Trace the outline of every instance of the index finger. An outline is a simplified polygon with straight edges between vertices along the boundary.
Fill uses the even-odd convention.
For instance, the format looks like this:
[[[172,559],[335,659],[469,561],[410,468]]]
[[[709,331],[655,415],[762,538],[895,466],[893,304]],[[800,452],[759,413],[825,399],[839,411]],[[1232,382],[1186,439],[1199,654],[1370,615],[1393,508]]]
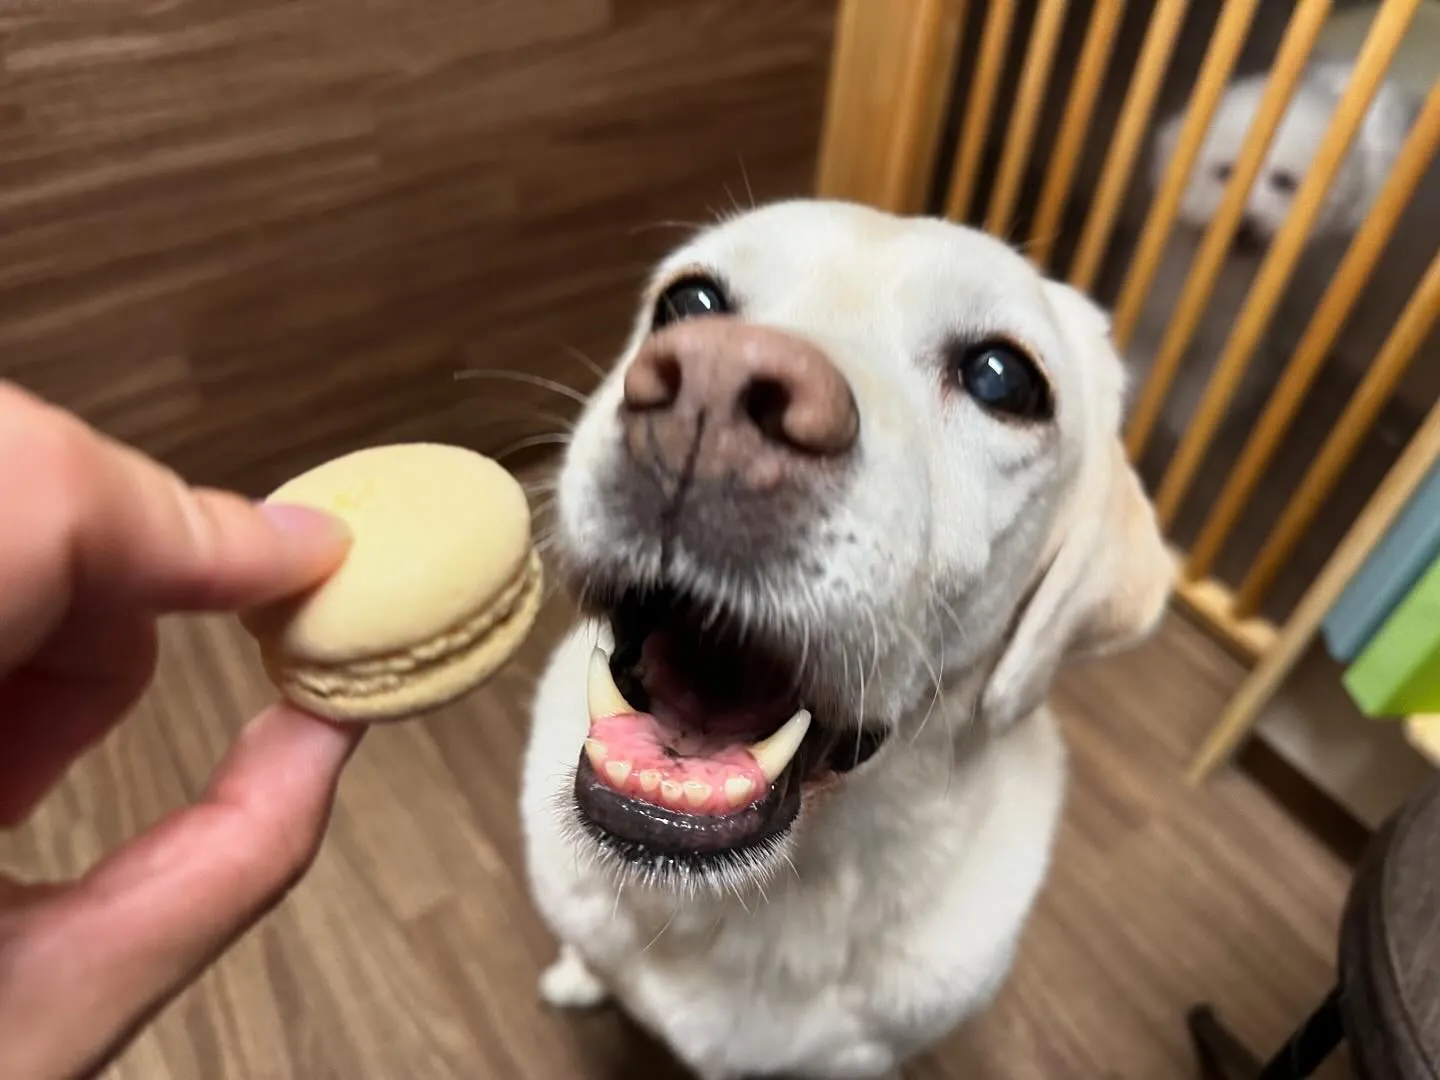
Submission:
[[[4,622],[30,623],[31,633],[0,631],[0,665],[6,661],[6,639],[34,637],[39,624],[53,624],[72,603],[102,600],[151,611],[226,610],[265,604],[315,585],[342,562],[347,542],[344,526],[331,517],[301,507],[261,507],[231,493],[189,487],[179,476],[132,449],[89,428],[78,419],[14,387],[0,384],[0,500],[11,523],[0,537],[0,596],[5,598]]]

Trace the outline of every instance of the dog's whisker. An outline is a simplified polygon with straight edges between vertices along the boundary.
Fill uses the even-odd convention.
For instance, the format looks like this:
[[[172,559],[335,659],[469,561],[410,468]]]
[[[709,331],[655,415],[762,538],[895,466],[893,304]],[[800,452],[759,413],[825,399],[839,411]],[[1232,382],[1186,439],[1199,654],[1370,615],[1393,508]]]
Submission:
[[[860,668],[859,716],[856,726],[856,755],[858,760],[863,744],[864,721],[866,714],[865,704],[866,682],[864,669]]]
[[[934,684],[934,692],[925,714],[911,739],[912,744],[920,738],[942,695],[942,682],[940,673],[935,667],[928,656],[924,644],[912,628],[904,624],[899,624],[899,629],[910,638],[916,649],[916,656],[925,667]]]
[[[791,871],[794,877],[797,882],[801,881],[801,877],[797,867],[788,852],[781,852],[781,857]]]
[[[801,622],[802,640],[799,663],[794,678],[794,687],[791,695],[798,695],[805,683],[810,643],[810,624],[808,619]]]
[[[496,452],[493,456],[497,461],[502,461],[507,457],[525,450],[548,445],[568,446],[572,438],[569,434],[555,433],[545,433],[531,436],[519,440]]]
[[[663,936],[670,928],[678,914],[679,908],[677,906],[672,908],[670,915],[661,927],[642,949],[641,953],[647,953]]]
[[[752,211],[757,208],[757,205],[754,192],[744,160],[743,155],[737,152],[737,158],[749,203],[749,207]]]
[[[948,741],[950,745],[950,767],[947,771],[946,790],[946,797],[949,798],[951,788],[958,760],[968,749],[978,727],[977,719],[982,697],[977,693],[971,700],[966,719],[961,731],[957,732]]]
[[[960,639],[960,646],[963,650],[967,644],[967,637],[965,629],[953,606],[943,598],[937,595],[933,598],[942,613],[950,620]]]
[[[502,415],[490,416],[481,419],[475,425],[476,430],[488,430],[501,427],[527,425],[530,420],[538,420],[555,425],[557,430],[573,431],[576,424],[575,417],[566,415],[550,410],[535,408],[526,408],[514,411],[508,411]]]
[[[722,182],[722,187],[726,195],[730,202],[735,214],[743,213],[744,209],[734,195],[728,184]]]
[[[712,215],[714,226],[719,227],[734,219],[740,212],[737,208],[733,210],[727,210],[723,208],[718,208],[707,204],[706,211]],[[733,195],[731,197],[732,204],[734,202]]]
[[[1016,246],[1018,250],[1028,257],[1032,255],[1034,249],[1043,245],[1048,247],[1054,244],[1063,234],[1058,228],[1055,232],[1043,237],[1032,237]]]
[[[556,380],[528,372],[486,368],[468,368],[455,372],[454,377],[457,381],[469,379],[492,378],[513,381],[530,385],[553,392],[570,400],[583,407],[588,403],[587,397],[579,391]]]
[[[939,682],[937,682],[929,704],[922,719],[910,741],[912,745],[920,739],[940,699],[941,694]]]
[[[763,902],[767,907],[770,903],[770,898],[764,886],[764,878],[757,880],[756,887],[761,897]]]
[[[597,383],[603,383],[608,374],[602,366],[582,350],[575,346],[566,344],[561,346],[567,354],[578,361],[596,376]]]
[[[700,232],[708,227],[707,223],[674,219],[667,219],[647,223],[632,227],[629,231],[629,235],[634,236],[645,232],[666,229]]]

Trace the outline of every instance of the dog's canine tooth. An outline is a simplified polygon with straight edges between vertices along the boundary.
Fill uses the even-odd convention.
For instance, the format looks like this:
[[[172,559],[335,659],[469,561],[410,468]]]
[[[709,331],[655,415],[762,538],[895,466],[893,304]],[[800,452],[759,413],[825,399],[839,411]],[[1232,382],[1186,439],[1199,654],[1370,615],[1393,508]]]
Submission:
[[[592,721],[618,715],[631,714],[639,711],[627,702],[616,686],[609,665],[609,657],[598,647],[592,652],[587,673],[587,701],[589,716]]]
[[[781,728],[764,740],[747,748],[769,783],[774,783],[789,764],[798,750],[811,722],[811,714],[801,707]]]

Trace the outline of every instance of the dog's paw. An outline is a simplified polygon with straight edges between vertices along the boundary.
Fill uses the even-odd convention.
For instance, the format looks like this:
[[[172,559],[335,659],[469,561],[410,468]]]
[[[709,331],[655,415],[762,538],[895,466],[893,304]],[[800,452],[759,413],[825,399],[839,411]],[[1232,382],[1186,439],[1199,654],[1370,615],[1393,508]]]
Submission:
[[[603,1004],[609,996],[606,987],[591,971],[576,951],[569,946],[563,946],[558,958],[541,976],[539,985],[541,998],[549,1006],[559,1009],[589,1009]]]

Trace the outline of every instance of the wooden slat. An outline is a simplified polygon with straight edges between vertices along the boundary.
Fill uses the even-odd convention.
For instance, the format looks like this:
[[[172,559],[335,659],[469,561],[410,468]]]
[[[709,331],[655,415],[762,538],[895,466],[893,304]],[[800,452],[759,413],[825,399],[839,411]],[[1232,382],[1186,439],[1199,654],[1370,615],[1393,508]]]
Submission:
[[[1257,611],[1277,573],[1305,533],[1425,339],[1440,316],[1440,254],[1436,255],[1332,431],[1289,502],[1237,592],[1236,611],[1240,616]]]
[[[1412,716],[1405,721],[1404,728],[1407,742],[1433,764],[1440,768],[1440,715],[1428,715]]]
[[[888,158],[878,204],[883,208],[900,214],[919,210],[933,159],[944,100],[948,95],[964,17],[964,0],[920,0],[911,28],[909,50],[892,139],[887,152]]]
[[[1216,27],[1196,81],[1172,157],[1151,206],[1114,309],[1112,333],[1122,351],[1128,345],[1180,209],[1181,202],[1219,104],[1227,88],[1259,3],[1250,0],[1227,4]],[[1235,221],[1298,77],[1331,4],[1331,0],[1302,0],[1291,20],[1271,76],[1271,90],[1253,122],[1226,193],[1233,196]],[[1233,220],[1224,235],[1227,248],[1234,225]],[[1223,201],[1217,218],[1222,218],[1227,205]],[[1240,167],[1242,163],[1252,166],[1248,174]],[[1154,371],[1162,371],[1158,360]]]
[[[1129,182],[1177,41],[1189,0],[1156,0],[1141,52],[1127,90],[1126,102],[1116,126],[1087,219],[1068,278],[1073,286],[1087,291],[1092,287],[1117,222],[1122,199]]]
[[[966,221],[977,180],[1014,19],[1016,0],[989,0],[975,71],[969,90],[967,106],[945,206],[945,216],[956,221]]]
[[[1278,638],[1238,689],[1192,761],[1188,778],[1194,783],[1204,782],[1251,731],[1258,716],[1307,649],[1329,610],[1440,457],[1440,403],[1434,405],[1421,426],[1280,631]]]
[[[985,223],[985,229],[994,235],[1007,238],[1031,151],[1035,131],[1047,90],[1050,85],[1055,53],[1063,27],[1069,0],[1045,0],[1038,9],[1024,59],[1021,80],[1009,121],[1007,135]]]
[[[816,169],[815,190],[821,198],[857,197],[854,193],[864,185],[855,176],[866,160],[862,150],[869,137],[858,114],[865,110],[863,66],[873,55],[876,39],[872,31],[876,5],[860,0],[839,0],[826,91],[826,100]]]
[[[940,139],[966,5],[965,0],[840,0],[837,15],[815,185],[817,196],[869,203],[898,212],[915,212],[923,205]]]
[[[1279,632],[1273,623],[1261,617],[1238,618],[1234,612],[1234,593],[1225,583],[1213,579],[1189,580],[1182,578],[1175,583],[1175,598],[1233,655],[1247,663],[1255,663],[1275,642]]]
[[[1421,0],[1387,0],[1377,14],[1331,122],[1296,193],[1290,214],[1275,236],[1191,420],[1168,467],[1154,502],[1162,524],[1171,524],[1245,370],[1296,267],[1313,224],[1391,62]]]
[[[1050,163],[1042,188],[1027,250],[1038,265],[1048,269],[1073,184],[1076,169],[1116,40],[1116,28],[1123,17],[1126,0],[1096,0],[1070,88],[1055,144],[1050,151]]]
[[[1199,579],[1209,573],[1303,402],[1334,341],[1368,283],[1370,276],[1440,145],[1440,83],[1435,84],[1371,211],[1355,236],[1317,307],[1278,385],[1191,548],[1185,568],[1186,578]]]

